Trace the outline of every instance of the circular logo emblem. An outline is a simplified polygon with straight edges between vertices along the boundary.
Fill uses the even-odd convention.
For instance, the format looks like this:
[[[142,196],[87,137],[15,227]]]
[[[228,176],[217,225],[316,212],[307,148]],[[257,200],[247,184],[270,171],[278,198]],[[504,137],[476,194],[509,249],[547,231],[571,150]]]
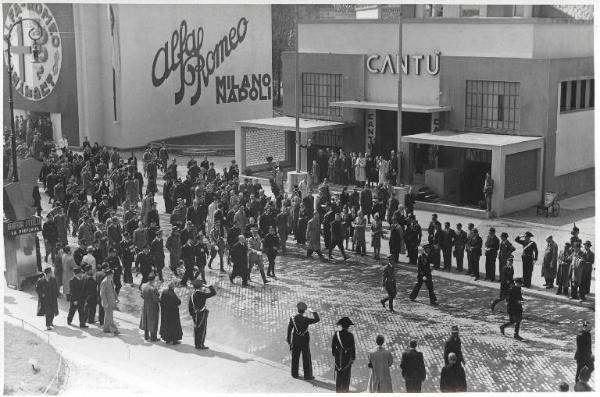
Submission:
[[[4,24],[5,47],[8,40],[11,46],[12,82],[15,91],[27,99],[33,101],[39,101],[49,96],[56,85],[60,73],[62,58],[61,39],[58,26],[50,9],[44,3],[22,4],[12,4],[8,10]],[[8,66],[7,54],[5,51],[5,62]],[[36,20],[37,24],[30,19]],[[33,54],[37,54],[37,58]]]

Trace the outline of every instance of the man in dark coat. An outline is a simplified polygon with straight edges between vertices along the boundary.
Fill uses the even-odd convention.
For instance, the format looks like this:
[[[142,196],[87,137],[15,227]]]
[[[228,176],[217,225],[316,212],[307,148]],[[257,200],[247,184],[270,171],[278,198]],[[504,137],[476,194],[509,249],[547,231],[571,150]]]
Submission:
[[[515,283],[509,291],[507,299],[508,304],[507,307],[507,311],[509,315],[509,321],[506,323],[500,326],[500,330],[503,335],[505,334],[505,329],[506,327],[514,324],[515,328],[514,334],[514,338],[522,342],[523,338],[519,336],[520,325],[522,320],[523,309],[522,305],[523,299],[521,290],[521,286],[523,283],[522,279],[519,278],[515,280]]]
[[[431,255],[431,249],[429,245],[426,245],[419,249],[421,251],[417,261],[418,270],[417,273],[417,282],[409,296],[409,299],[414,302],[424,281],[428,289],[430,302],[433,305],[437,305],[437,299],[434,290],[431,273],[429,256]]]
[[[372,213],[373,205],[373,195],[371,190],[367,187],[365,187],[360,193],[360,203],[361,209],[363,213],[367,218],[369,223],[370,223],[370,218]]]
[[[582,269],[581,284],[579,290],[580,303],[586,300],[586,295],[590,292],[591,280],[595,258],[594,252],[590,250],[591,246],[591,242],[589,240],[584,243],[584,250],[581,255],[581,263]]]
[[[395,275],[395,270],[393,266],[393,258],[388,256],[388,262],[383,271],[383,288],[386,290],[387,296],[379,301],[385,309],[385,302],[389,300],[389,308],[390,312],[395,313],[393,306],[393,301],[396,296],[397,292],[396,280]]]
[[[85,271],[86,275],[83,281],[83,287],[85,299],[85,310],[87,319],[87,323],[91,324],[95,323],[95,318],[98,301],[98,284],[96,283],[96,279],[94,270],[90,265],[86,265]]]
[[[345,393],[349,392],[351,377],[351,367],[356,358],[355,343],[353,334],[348,331],[349,326],[355,324],[347,317],[343,317],[336,323],[343,328],[334,334],[332,341],[332,355],[334,356],[335,366],[336,392],[339,393]]]
[[[275,259],[277,255],[277,249],[280,245],[280,240],[275,232],[274,227],[270,226],[269,231],[263,240],[263,248],[268,260],[268,267],[267,276],[275,278]]]
[[[523,266],[523,286],[527,288],[531,288],[531,279],[533,271],[534,265],[538,258],[538,251],[537,246],[535,242],[530,239],[534,236],[531,232],[527,231],[524,236],[517,236],[515,241],[523,246],[522,260]]]
[[[53,261],[56,249],[56,245],[58,241],[59,237],[58,230],[56,225],[51,214],[47,214],[47,221],[43,224],[42,231],[42,235],[44,240],[46,252],[45,254],[44,261],[47,261],[49,254]]]
[[[142,279],[140,283],[140,290],[142,285],[143,284],[147,283],[150,274],[153,268],[153,261],[152,257],[150,253],[150,247],[146,244],[143,248],[142,252],[138,253],[135,264],[136,268],[142,276]]]
[[[456,227],[456,234],[454,242],[454,257],[456,258],[457,268],[458,273],[463,271],[463,265],[465,248],[467,244],[467,234],[462,228],[462,224],[457,222]]]
[[[467,388],[465,371],[458,361],[456,353],[449,353],[446,365],[442,368],[440,380],[440,390],[443,392],[466,392]]]
[[[409,345],[409,349],[403,352],[400,366],[401,366],[402,375],[405,381],[406,392],[413,393],[421,392],[422,383],[426,377],[426,370],[422,353],[416,350],[417,344],[416,340],[412,340]]]
[[[158,277],[161,282],[163,281],[163,276],[162,271],[164,267],[165,263],[164,245],[162,237],[162,231],[158,230],[156,237],[150,242],[150,251],[156,271]]]
[[[498,253],[500,242],[495,232],[495,228],[489,228],[489,233],[486,239],[485,246],[485,252],[486,262],[485,266],[486,272],[485,280],[494,281],[495,279],[495,264]]]
[[[471,233],[468,237],[467,244],[467,249],[468,255],[470,259],[470,268],[467,275],[471,275],[475,277],[474,279],[475,281],[479,280],[479,262],[482,252],[482,244],[483,246],[482,238],[480,237],[477,229],[473,228]]]
[[[452,264],[452,248],[456,239],[456,233],[450,226],[450,222],[445,222],[443,231],[442,232],[442,239],[441,246],[444,262],[444,270],[451,270]]]
[[[451,329],[451,335],[445,344],[444,351],[444,358],[445,366],[449,364],[449,354],[455,354],[458,361],[458,365],[462,365],[465,364],[464,355],[463,357],[461,340],[459,336],[459,330],[458,326],[454,325]]]
[[[591,373],[594,368],[594,360],[592,346],[591,326],[590,322],[584,320],[582,322],[580,331],[576,338],[576,346],[577,346],[574,358],[575,358],[577,365],[575,379],[576,383],[579,379],[582,368],[587,366]]]
[[[78,312],[80,328],[90,328],[86,325],[85,306],[85,297],[84,288],[82,277],[82,273],[80,268],[75,268],[73,278],[69,281],[70,295],[70,306],[67,318],[67,324],[70,326],[76,311]]]
[[[500,293],[499,298],[495,299],[492,303],[491,307],[492,312],[498,303],[505,300],[508,296],[509,291],[514,283],[513,279],[514,275],[513,260],[514,258],[511,254],[506,261],[505,265],[502,269],[502,273],[500,276]]]
[[[343,243],[345,237],[342,225],[341,218],[340,214],[336,212],[334,220],[330,224],[330,228],[331,232],[329,250],[329,259],[332,259],[332,250],[337,246],[340,250],[343,256],[344,260],[347,260],[348,258],[345,253]]]
[[[56,280],[52,275],[52,269],[48,267],[44,269],[44,274],[37,282],[36,287],[36,291],[38,295],[38,303],[37,316],[45,316],[45,321],[47,330],[51,330],[51,327],[54,327],[53,322],[54,317],[59,315],[57,299],[58,299],[58,288]]]
[[[237,242],[231,247],[230,252],[230,256],[233,263],[233,268],[232,272],[229,277],[231,283],[234,283],[235,278],[240,277],[242,278],[242,287],[248,287],[248,260],[247,255],[248,249],[246,245],[246,240],[244,236],[240,235]]]
[[[312,368],[312,364],[309,345],[310,339],[308,328],[310,324],[314,324],[319,322],[320,318],[317,312],[310,310],[313,314],[313,319],[304,316],[305,311],[307,311],[307,305],[303,302],[299,302],[297,305],[298,312],[295,316],[291,317],[288,326],[286,339],[291,351],[292,356],[291,361],[291,375],[295,378],[299,378],[298,371],[300,355],[302,353],[304,380],[310,380],[314,379]]]
[[[505,231],[500,234],[500,240],[498,253],[499,273],[501,284],[503,281],[503,271],[509,257],[512,257],[515,250],[514,246],[510,242],[508,239],[508,235]]]
[[[189,300],[188,309],[194,323],[194,336],[195,348],[204,350],[209,348],[205,346],[205,341],[207,326],[207,320],[209,311],[206,307],[206,300],[216,295],[216,289],[211,285],[207,287],[202,280],[199,279],[192,282],[195,289]]]
[[[183,287],[187,286],[187,280],[193,280],[194,270],[195,265],[196,261],[196,255],[198,251],[194,244],[194,237],[190,234],[187,238],[187,240],[181,248],[181,257],[183,261],[184,267],[184,273],[182,277],[181,284]],[[183,239],[180,241],[184,241]]]

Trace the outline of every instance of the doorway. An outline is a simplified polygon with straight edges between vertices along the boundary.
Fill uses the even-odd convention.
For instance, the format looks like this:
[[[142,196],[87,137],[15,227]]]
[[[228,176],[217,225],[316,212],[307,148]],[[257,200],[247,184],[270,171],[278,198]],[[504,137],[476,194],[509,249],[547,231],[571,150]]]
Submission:
[[[483,189],[486,173],[491,171],[491,163],[489,162],[465,160],[463,171],[463,184],[461,197],[464,204],[474,205],[478,205],[479,201],[484,200]]]

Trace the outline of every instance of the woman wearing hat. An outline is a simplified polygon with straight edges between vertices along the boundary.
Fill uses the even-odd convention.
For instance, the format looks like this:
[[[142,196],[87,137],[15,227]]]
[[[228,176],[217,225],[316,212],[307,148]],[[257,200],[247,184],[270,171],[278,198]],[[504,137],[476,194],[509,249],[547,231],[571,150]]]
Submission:
[[[556,280],[557,290],[556,295],[565,294],[563,295],[568,296],[568,291],[570,283],[570,275],[569,273],[572,259],[571,254],[571,246],[570,242],[566,242],[563,250],[559,253],[558,258],[558,268],[556,276]]]
[[[332,341],[332,354],[334,357],[335,365],[336,393],[349,392],[351,376],[351,367],[355,359],[355,343],[353,334],[348,331],[348,327],[355,324],[347,317],[342,317],[337,323],[342,329],[334,334]]]
[[[179,344],[182,337],[182,332],[179,308],[181,301],[177,296],[174,290],[177,281],[173,281],[168,284],[168,288],[163,290],[160,297],[161,317],[160,333],[161,337],[166,343]]]

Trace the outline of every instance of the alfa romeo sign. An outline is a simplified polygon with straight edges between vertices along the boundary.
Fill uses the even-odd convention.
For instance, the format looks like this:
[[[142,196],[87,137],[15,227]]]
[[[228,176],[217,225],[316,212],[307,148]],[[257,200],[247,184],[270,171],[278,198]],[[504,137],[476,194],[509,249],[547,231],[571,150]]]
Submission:
[[[62,44],[58,25],[50,9],[44,3],[26,4],[15,4],[9,7],[4,24],[4,35],[5,41],[10,39],[13,69],[12,82],[15,90],[25,98],[32,101],[38,101],[50,96],[57,83],[61,69],[62,57]],[[42,32],[36,31],[37,25],[31,21],[25,21],[15,26],[8,38],[9,30],[14,23],[25,18],[35,19],[42,26]],[[32,50],[34,44],[38,46],[39,52],[38,60],[34,62]],[[33,28],[35,35],[29,33]]]

